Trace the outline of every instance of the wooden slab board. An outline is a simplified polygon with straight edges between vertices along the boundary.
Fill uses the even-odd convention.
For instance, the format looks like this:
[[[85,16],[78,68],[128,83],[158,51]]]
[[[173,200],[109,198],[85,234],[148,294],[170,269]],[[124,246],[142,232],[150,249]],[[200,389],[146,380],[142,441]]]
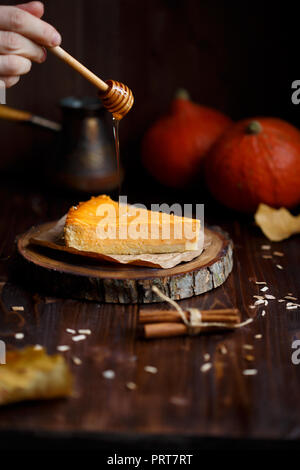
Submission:
[[[22,279],[37,292],[63,297],[98,301],[102,302],[127,304],[132,303],[149,303],[162,301],[151,291],[151,286],[155,285],[164,293],[173,299],[178,300],[201,294],[219,286],[224,283],[232,269],[232,242],[217,228],[209,229],[205,228],[205,234],[210,236],[212,240],[210,245],[200,256],[189,262],[183,263],[169,269],[161,269],[129,265],[113,264],[69,253],[53,250],[49,248],[33,245],[30,241],[38,231],[51,228],[56,222],[52,222],[41,226],[34,227],[17,239],[17,248],[22,260]]]

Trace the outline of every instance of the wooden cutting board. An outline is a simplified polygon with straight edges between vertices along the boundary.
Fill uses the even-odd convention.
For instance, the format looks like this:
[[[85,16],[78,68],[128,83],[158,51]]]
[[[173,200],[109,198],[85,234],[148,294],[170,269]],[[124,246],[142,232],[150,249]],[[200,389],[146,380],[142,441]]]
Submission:
[[[189,262],[183,263],[168,269],[162,269],[130,265],[113,264],[103,261],[32,244],[31,239],[42,230],[50,230],[56,222],[53,222],[34,227],[17,239],[17,248],[22,260],[22,278],[34,291],[56,296],[105,302],[126,304],[131,303],[149,303],[162,301],[151,290],[151,285],[156,285],[160,290],[171,298],[177,300],[187,298],[204,293],[223,284],[232,270],[232,241],[216,227],[211,229],[205,228],[205,236],[211,236],[211,242],[201,255]]]

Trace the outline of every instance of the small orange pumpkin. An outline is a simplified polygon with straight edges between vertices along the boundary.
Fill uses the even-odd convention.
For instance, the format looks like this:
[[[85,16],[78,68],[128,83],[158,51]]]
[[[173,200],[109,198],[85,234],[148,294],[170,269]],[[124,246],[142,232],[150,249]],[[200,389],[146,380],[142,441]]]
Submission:
[[[189,100],[187,93],[181,89],[171,104],[170,111],[167,115],[162,117],[152,125],[145,135],[142,144],[142,160],[145,167],[153,177],[163,184],[174,187],[182,187],[186,186],[194,180],[199,171],[203,159],[215,141],[233,121],[220,112],[210,108],[198,105]]]
[[[263,118],[247,119],[234,124],[220,139],[213,147],[207,159],[205,172],[207,185],[214,197],[226,206],[240,211],[249,212],[255,211],[259,203],[264,203],[277,208],[282,207],[292,207],[300,202],[300,131],[290,124],[280,119],[263,117]]]

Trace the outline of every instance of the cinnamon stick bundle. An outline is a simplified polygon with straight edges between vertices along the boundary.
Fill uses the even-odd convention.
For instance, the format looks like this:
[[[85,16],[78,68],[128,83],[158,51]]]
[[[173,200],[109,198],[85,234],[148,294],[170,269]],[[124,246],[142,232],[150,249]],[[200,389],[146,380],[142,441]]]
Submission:
[[[201,332],[231,329],[235,328],[240,322],[241,317],[239,310],[233,309],[198,310],[201,321],[193,324],[192,314],[190,310],[184,312],[185,318],[176,310],[154,310],[140,309],[139,322],[142,332],[142,336],[149,339],[154,338],[171,337],[175,336],[199,334]]]

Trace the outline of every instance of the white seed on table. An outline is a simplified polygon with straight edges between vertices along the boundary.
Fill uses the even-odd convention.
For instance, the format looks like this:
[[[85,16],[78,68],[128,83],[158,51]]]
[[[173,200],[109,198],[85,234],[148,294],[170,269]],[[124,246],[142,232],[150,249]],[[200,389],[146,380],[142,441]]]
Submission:
[[[115,372],[112,370],[105,370],[107,371],[103,371],[102,374],[104,378],[109,379],[114,379],[115,377]]]
[[[204,361],[209,361],[210,359],[210,355],[211,354],[208,353],[204,354],[203,358],[204,356]]]
[[[255,281],[255,284],[260,285],[264,285],[267,283],[264,281]]]
[[[285,256],[284,255],[284,253],[276,251],[275,252],[274,250],[273,255],[281,257]]]
[[[149,373],[154,374],[155,374],[159,371],[158,370],[155,366],[148,365],[144,367],[144,370]]]
[[[66,332],[72,334],[76,334],[76,330],[70,328],[66,328]]]
[[[70,346],[66,345],[59,345],[58,347],[57,345],[57,350],[61,352],[64,352],[70,350]]]
[[[134,390],[138,387],[137,386],[134,382],[127,382],[126,384],[126,388],[130,390]]]
[[[44,347],[39,344],[36,344],[33,349],[36,350],[42,350],[43,348]]]
[[[17,333],[14,335],[15,339],[16,339],[20,340],[24,338],[24,333],[20,332],[21,333]]]
[[[266,299],[271,300],[276,299],[275,296],[268,294],[266,294],[265,297]]]
[[[262,299],[258,299],[260,300],[256,300],[254,304],[256,306],[262,304],[264,304],[264,300]]]
[[[203,372],[204,373],[208,371],[212,368],[212,363],[206,363],[202,365],[200,369],[202,373]]]
[[[263,245],[262,244],[261,249],[266,250],[272,249],[271,248],[271,246],[269,245]]]
[[[10,308],[14,311],[24,311],[24,307],[22,306],[13,306]]]
[[[266,314],[266,311],[264,309],[261,314],[263,316],[267,315]]]
[[[82,364],[82,360],[81,359],[77,357],[73,357],[72,360],[75,365],[80,365]]]
[[[252,376],[257,374],[257,369],[245,369],[247,370],[243,370],[243,375],[248,376]]]
[[[282,265],[277,264],[276,263],[276,267],[281,270],[285,269],[281,266]]]
[[[266,285],[265,287],[261,288],[260,291],[263,292],[267,291],[269,289]]]
[[[80,329],[79,328],[78,333],[85,335],[89,335],[91,334],[91,330],[89,329]]]
[[[82,340],[86,339],[86,336],[82,334],[81,335],[73,336],[72,339],[74,342],[82,341]]]
[[[254,338],[259,339],[263,338],[262,337],[262,334],[256,334],[254,337]]]
[[[251,350],[253,349],[253,346],[249,344],[244,344],[243,347],[244,349]]]

